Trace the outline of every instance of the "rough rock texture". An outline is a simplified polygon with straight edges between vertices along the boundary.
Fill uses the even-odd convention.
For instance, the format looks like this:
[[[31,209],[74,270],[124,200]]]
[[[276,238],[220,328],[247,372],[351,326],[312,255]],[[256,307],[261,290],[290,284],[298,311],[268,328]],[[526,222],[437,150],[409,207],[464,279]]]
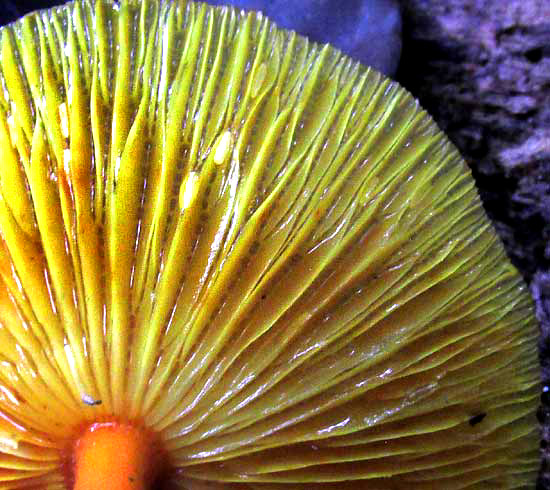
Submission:
[[[513,261],[530,284],[541,326],[541,355],[544,389],[539,417],[543,425],[541,448],[542,470],[537,489],[550,489],[550,416],[550,4],[547,0],[401,0],[404,26],[403,53],[397,77],[420,101],[459,148],[470,165],[478,184],[487,212],[494,222]]]

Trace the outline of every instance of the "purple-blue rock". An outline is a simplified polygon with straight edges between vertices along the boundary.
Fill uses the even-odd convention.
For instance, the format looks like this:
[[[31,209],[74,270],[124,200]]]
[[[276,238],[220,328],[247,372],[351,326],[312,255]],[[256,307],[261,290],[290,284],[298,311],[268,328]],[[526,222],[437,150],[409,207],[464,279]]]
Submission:
[[[401,49],[401,14],[397,0],[205,0],[212,5],[225,5],[230,4],[241,9],[261,11],[281,27],[293,30],[308,37],[313,41],[331,44],[350,56],[366,65],[370,65],[388,75],[394,75],[398,65]]]

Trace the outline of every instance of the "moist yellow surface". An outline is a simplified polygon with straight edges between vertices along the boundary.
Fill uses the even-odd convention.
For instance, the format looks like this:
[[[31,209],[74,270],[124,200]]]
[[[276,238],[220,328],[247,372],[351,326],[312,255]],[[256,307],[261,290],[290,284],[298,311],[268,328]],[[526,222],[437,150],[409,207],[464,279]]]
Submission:
[[[509,261],[483,211],[470,172],[454,148],[412,97],[395,83],[326,47],[279,29],[262,16],[188,2],[81,1],[34,14],[0,30],[0,488],[66,489],[64,451],[83,424],[112,419],[145,424],[161,440],[177,481],[189,488],[391,490],[532,488],[538,467],[536,324],[526,287]]]

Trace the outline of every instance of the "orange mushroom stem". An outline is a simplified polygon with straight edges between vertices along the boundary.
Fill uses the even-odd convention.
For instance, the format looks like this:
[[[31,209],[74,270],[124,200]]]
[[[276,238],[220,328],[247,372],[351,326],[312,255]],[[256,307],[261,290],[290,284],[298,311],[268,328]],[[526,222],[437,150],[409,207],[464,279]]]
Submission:
[[[75,479],[74,490],[147,490],[156,475],[155,452],[151,439],[147,433],[143,430],[127,424],[115,422],[97,423],[90,426],[76,444],[74,455],[75,459],[74,474]]]

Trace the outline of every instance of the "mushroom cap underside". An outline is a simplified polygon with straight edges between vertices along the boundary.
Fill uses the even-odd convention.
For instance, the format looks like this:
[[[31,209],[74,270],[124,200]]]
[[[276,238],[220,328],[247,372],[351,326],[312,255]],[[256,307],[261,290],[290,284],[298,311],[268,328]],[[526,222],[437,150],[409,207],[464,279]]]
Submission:
[[[115,420],[145,428],[154,434],[170,467],[170,479],[189,488],[296,489],[496,489],[531,488],[538,468],[538,433],[535,416],[538,394],[537,331],[529,296],[484,213],[469,170],[453,146],[411,96],[396,83],[327,47],[275,27],[266,17],[184,1],[81,1],[27,16],[0,32],[0,489],[63,489],[71,486],[70,448],[83,429],[93,423]]]

